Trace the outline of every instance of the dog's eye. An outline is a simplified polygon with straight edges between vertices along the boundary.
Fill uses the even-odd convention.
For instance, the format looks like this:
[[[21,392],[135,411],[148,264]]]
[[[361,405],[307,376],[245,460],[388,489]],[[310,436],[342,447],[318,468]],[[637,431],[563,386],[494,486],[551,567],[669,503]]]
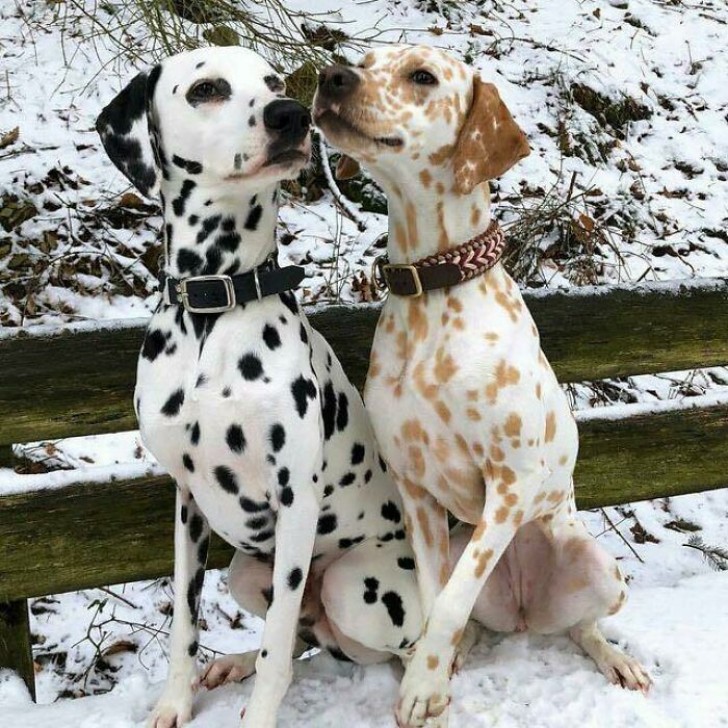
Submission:
[[[416,84],[421,85],[436,85],[438,82],[437,78],[430,72],[422,69],[418,69],[412,73],[410,77],[412,81]]]
[[[221,78],[217,79],[207,79],[199,81],[191,86],[186,95],[187,101],[194,106],[201,103],[224,100],[230,97],[231,93],[231,89],[229,83],[224,79]]]

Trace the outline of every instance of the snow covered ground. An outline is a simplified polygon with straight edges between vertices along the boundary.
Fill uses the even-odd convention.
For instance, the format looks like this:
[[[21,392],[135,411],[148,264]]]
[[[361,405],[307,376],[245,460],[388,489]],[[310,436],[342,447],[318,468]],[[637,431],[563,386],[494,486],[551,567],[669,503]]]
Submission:
[[[706,543],[728,543],[728,490],[606,509],[609,518],[630,543],[623,541],[599,512],[584,514],[593,533],[620,558],[620,566],[630,579],[630,599],[621,613],[603,622],[607,636],[629,650],[647,666],[656,684],[648,698],[608,685],[589,660],[565,637],[505,636],[484,635],[460,675],[454,678],[453,728],[487,727],[570,728],[577,725],[598,728],[715,728],[728,725],[728,692],[724,686],[728,667],[728,572],[712,570],[697,550],[685,547],[689,535],[698,531]],[[163,623],[152,615],[165,601],[146,584],[136,584],[122,591],[127,604],[105,593],[91,592],[63,596],[33,617],[33,631],[68,648],[65,667],[73,670],[73,663],[87,664],[92,650],[87,642],[72,648],[69,643],[85,634],[89,620],[89,603],[104,596],[115,603],[116,624],[106,626],[114,634],[103,643],[118,646],[105,660],[122,675],[111,694],[33,706],[18,678],[0,672],[0,725],[16,728],[140,728],[160,689],[166,666],[163,654],[164,637],[157,641],[153,634]],[[343,723],[360,728],[393,728],[392,708],[397,694],[398,669],[393,664],[363,668],[335,663],[320,654],[296,664],[295,678],[279,717],[282,728],[339,728]],[[204,593],[202,645],[217,650],[245,650],[255,646],[260,624],[244,616],[242,624],[231,628],[237,612],[219,572],[210,572]],[[250,690],[250,683],[200,695],[191,728],[232,728]],[[53,699],[61,682],[49,672],[42,672],[39,683],[41,702]],[[124,648],[124,640],[143,645],[135,655]],[[137,625],[147,618],[146,631]],[[121,622],[139,623],[132,629]]]
[[[493,80],[532,142],[533,154],[494,186],[495,212],[507,224],[530,216],[539,205],[564,210],[534,238],[537,266],[523,273],[523,285],[568,286],[629,280],[659,280],[728,275],[728,83],[728,6],[724,0],[529,0],[462,2],[447,0],[317,0],[321,20],[369,43],[424,42],[448,48],[474,63],[488,80]],[[127,195],[127,184],[105,159],[92,126],[99,110],[153,55],[139,26],[129,27],[126,38],[137,59],[115,58],[115,49],[99,38],[91,41],[93,26],[67,2],[0,0],[0,325],[14,327],[145,316],[155,306],[155,207]],[[728,724],[728,573],[713,570],[699,550],[684,545],[697,533],[709,547],[728,545],[728,490],[612,508],[604,512],[585,513],[591,531],[616,555],[630,580],[631,598],[623,612],[604,623],[607,633],[645,662],[656,682],[649,699],[612,688],[566,639],[517,636],[484,639],[454,683],[453,728],[475,726],[714,727]],[[14,728],[140,728],[164,678],[171,598],[169,582],[160,580],[32,600],[31,611],[40,706],[33,706],[16,678],[0,672],[0,726]],[[362,301],[369,287],[361,285],[386,225],[384,214],[359,212],[367,226],[363,232],[324,195],[305,204],[291,197],[283,208],[280,229],[282,260],[305,265],[309,276],[301,294],[304,300]],[[391,726],[397,679],[392,665],[339,672],[321,655],[300,663],[281,716],[281,726]],[[260,632],[260,622],[240,612],[228,593],[223,572],[209,572],[203,596],[202,657],[254,648]],[[35,447],[36,455],[101,475],[153,468],[133,434]],[[726,371],[717,369],[689,376],[660,374],[613,385],[612,399],[651,401],[728,388]],[[232,727],[251,687],[245,685],[200,696],[194,728]],[[78,480],[78,469],[8,479],[0,470],[0,492]],[[588,387],[571,388],[577,407],[594,404]],[[290,7],[305,8],[314,3],[290,0]]]

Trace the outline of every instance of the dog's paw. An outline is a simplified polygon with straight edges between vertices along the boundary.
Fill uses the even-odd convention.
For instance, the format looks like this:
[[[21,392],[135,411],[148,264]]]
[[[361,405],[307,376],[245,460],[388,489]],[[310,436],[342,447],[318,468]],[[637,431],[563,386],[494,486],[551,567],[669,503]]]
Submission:
[[[399,728],[413,728],[428,725],[446,728],[448,707],[450,703],[449,681],[447,671],[443,671],[439,665],[433,668],[434,658],[429,658],[421,664],[421,651],[418,649],[406,669],[400,688],[399,697],[395,712],[396,721]],[[429,718],[437,720],[428,723]]]
[[[639,691],[646,695],[652,686],[652,681],[649,675],[639,662],[635,659],[617,649],[613,649],[608,656],[598,662],[598,667],[612,684],[618,685],[625,689]]]
[[[152,712],[147,722],[147,728],[180,728],[190,721],[192,716],[192,699],[187,700],[181,700],[169,701],[164,699],[160,700]]]
[[[248,653],[228,655],[216,660],[209,665],[199,679],[199,685],[209,690],[214,689],[228,683],[240,682],[254,673],[257,654],[256,650]]]

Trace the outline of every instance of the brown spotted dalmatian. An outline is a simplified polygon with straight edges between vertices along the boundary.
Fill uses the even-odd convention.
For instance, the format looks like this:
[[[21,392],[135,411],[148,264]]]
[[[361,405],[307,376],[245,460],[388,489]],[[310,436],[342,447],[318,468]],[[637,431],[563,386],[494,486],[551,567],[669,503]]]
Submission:
[[[403,498],[408,536],[414,549],[426,625],[403,678],[396,714],[399,726],[447,724],[450,676],[456,652],[470,619],[499,632],[530,630],[545,634],[567,631],[612,682],[647,692],[651,680],[640,665],[604,639],[596,620],[619,611],[626,598],[625,582],[613,558],[604,552],[577,516],[572,477],[578,449],[577,427],[564,394],[540,347],[539,334],[518,289],[495,255],[504,238],[491,218],[488,181],[504,173],[529,152],[528,142],[491,83],[484,82],[472,68],[436,49],[400,46],[368,53],[357,68],[334,66],[321,72],[313,120],[345,155],[343,167],[362,161],[389,196],[388,260],[379,268],[391,290],[376,330],[365,396],[379,442]],[[448,512],[475,529],[448,532]],[[494,254],[485,266],[477,255]]]
[[[176,481],[175,594],[169,677],[148,725],[154,728],[179,728],[191,718],[195,684],[210,688],[257,673],[256,683],[242,720],[243,728],[272,728],[291,679],[291,657],[310,646],[322,646],[339,658],[369,663],[404,655],[421,633],[422,617],[412,551],[406,542],[400,496],[378,451],[364,405],[327,343],[309,324],[291,290],[303,275],[298,267],[279,268],[274,258],[280,180],[295,177],[310,157],[309,111],[284,95],[284,81],[259,55],[241,48],[199,49],[172,57],[134,79],[103,111],[96,124],[110,158],[141,192],[149,197],[159,192],[164,216],[164,296],[148,327],[139,359],[135,403],[143,441]],[[196,666],[198,647],[197,617],[211,529],[237,549],[228,575],[231,592],[243,608],[266,619],[259,652],[225,657],[213,663],[198,680]]]

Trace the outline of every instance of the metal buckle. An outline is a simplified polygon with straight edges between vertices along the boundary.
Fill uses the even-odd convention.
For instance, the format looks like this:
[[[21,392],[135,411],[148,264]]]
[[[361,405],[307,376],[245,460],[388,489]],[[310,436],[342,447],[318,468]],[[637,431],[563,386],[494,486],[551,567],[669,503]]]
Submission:
[[[371,265],[370,278],[371,284],[375,290],[381,292],[387,289],[387,282],[383,271],[383,267],[388,259],[388,256],[386,254],[375,257]]]
[[[395,295],[410,297],[418,297],[422,295],[423,291],[422,283],[416,266],[411,264],[384,264],[381,268],[384,277],[389,287],[390,291],[392,291],[387,275],[388,272],[392,270],[405,270],[410,273],[415,289],[413,293],[395,293]]]
[[[190,313],[222,313],[230,311],[234,309],[236,305],[234,285],[231,277],[227,275],[208,275],[206,276],[194,276],[180,280],[175,289],[184,309]],[[202,307],[193,306],[189,302],[189,296],[187,288],[190,283],[203,283],[206,282],[218,282],[222,284],[227,298],[227,302],[224,306]]]

